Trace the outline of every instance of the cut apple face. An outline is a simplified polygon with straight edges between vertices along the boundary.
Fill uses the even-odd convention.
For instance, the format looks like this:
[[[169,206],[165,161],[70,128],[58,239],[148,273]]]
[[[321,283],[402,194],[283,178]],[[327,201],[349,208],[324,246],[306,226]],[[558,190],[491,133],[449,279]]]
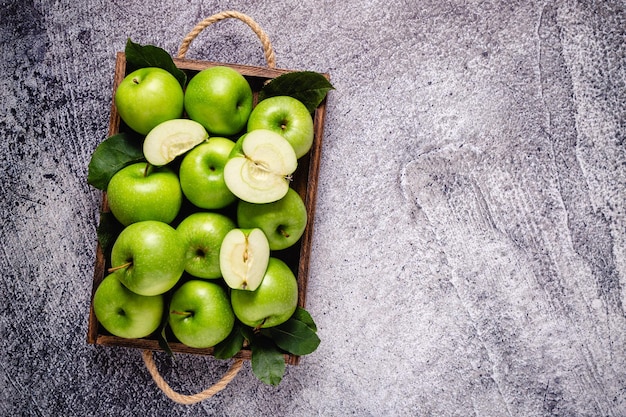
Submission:
[[[276,201],[283,197],[288,192],[291,175],[297,168],[297,158],[295,152],[289,142],[279,134],[269,130],[261,129],[249,132],[240,138],[224,168],[224,180],[229,190],[240,199],[251,203],[262,204]]]
[[[208,134],[203,126],[199,123],[189,119],[173,119],[161,123],[152,129],[147,135],[144,141],[143,148],[143,152],[146,159],[150,164],[157,166],[165,165],[172,161],[178,156],[183,154],[208,139]]]
[[[268,241],[264,233],[258,228],[252,229],[233,229],[226,235],[222,242],[219,255],[220,259],[220,267],[224,280],[230,288],[234,289],[254,291],[258,288],[262,281],[268,266],[270,255],[270,250]]]

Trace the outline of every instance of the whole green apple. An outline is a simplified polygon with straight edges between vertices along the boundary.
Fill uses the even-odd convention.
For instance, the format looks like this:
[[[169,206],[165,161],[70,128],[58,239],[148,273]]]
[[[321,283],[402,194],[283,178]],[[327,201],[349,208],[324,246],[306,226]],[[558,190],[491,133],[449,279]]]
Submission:
[[[111,256],[111,267],[110,271],[119,270],[118,279],[130,290],[138,294],[148,296],[162,294],[174,287],[184,272],[185,262],[185,246],[177,231],[169,225],[162,222],[149,220],[134,223],[124,228],[113,244]]]
[[[285,322],[292,316],[297,306],[298,298],[298,287],[296,279],[290,268],[280,259],[271,257],[264,277],[260,285],[255,291],[239,290],[235,289],[231,290],[231,304],[236,317],[245,325],[256,328],[264,328],[276,326]]]
[[[107,187],[107,199],[110,210],[116,219],[124,226],[140,221],[149,220],[155,220],[167,223],[172,222],[179,213],[183,199],[183,195],[178,177],[174,171],[167,167],[155,167],[146,163],[140,162],[125,167],[113,175]]]
[[[237,206],[237,222],[240,228],[260,228],[265,234],[268,240],[271,250],[281,250],[292,246],[298,241],[304,232],[307,224],[307,212],[306,207],[302,199],[294,189],[289,188],[285,196],[279,200],[271,203],[261,204],[250,203],[240,200]]]
[[[181,343],[194,348],[205,348],[214,346],[226,338],[230,333],[234,325],[235,319],[227,294],[224,288],[213,282],[198,280],[190,280],[181,285],[174,293],[171,300],[169,311],[169,324],[173,333]]]
[[[257,105],[252,111],[248,119],[247,128],[248,132],[259,129],[268,129],[280,134],[292,145],[298,159],[304,156],[310,149],[312,145],[314,137],[314,125],[312,117],[306,106],[298,100],[289,96],[274,96],[261,101]]]
[[[123,79],[115,92],[114,101],[121,118],[129,127],[140,134],[145,135],[153,128],[164,121],[182,117],[184,105],[184,95],[182,87],[176,78],[166,70],[154,67],[145,67],[132,72]]]
[[[195,277],[209,279],[221,278],[220,261],[219,254],[221,245],[224,238],[236,225],[232,219],[222,214],[214,212],[197,212],[191,214],[181,221],[176,230],[183,242],[185,249],[185,268],[186,272]]]
[[[200,208],[207,209],[221,209],[235,202],[237,198],[228,188],[224,180],[224,167],[235,144],[232,140],[220,137],[210,137],[208,141],[197,146],[185,155],[180,165],[179,176],[181,186],[183,193],[191,203]]]
[[[139,295],[126,288],[117,277],[122,271],[118,271],[106,276],[95,291],[93,301],[94,312],[99,322],[107,331],[116,336],[124,338],[141,338],[152,334],[160,325],[164,309],[164,299],[163,295],[147,296]]]
[[[191,78],[185,91],[184,100],[184,106],[189,118],[202,124],[211,135],[228,136],[238,133],[245,127],[252,108],[253,100],[252,90],[246,78],[234,69],[223,66],[216,66],[202,70]]]

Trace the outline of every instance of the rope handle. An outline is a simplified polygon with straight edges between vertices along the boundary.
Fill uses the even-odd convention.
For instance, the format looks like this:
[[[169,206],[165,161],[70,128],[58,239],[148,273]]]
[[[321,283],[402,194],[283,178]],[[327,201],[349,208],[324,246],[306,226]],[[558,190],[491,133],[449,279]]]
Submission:
[[[154,361],[153,352],[149,350],[143,350],[142,355],[145,364],[153,379],[156,384],[167,397],[177,403],[185,405],[189,405],[197,403],[207,399],[213,396],[225,388],[235,377],[242,367],[243,359],[236,359],[228,370],[221,379],[211,386],[200,393],[188,395],[181,394],[173,390],[160,374]]]
[[[203,30],[210,25],[219,21],[229,18],[234,18],[240,20],[248,25],[258,37],[263,47],[265,57],[268,67],[272,69],[276,67],[275,56],[274,51],[269,38],[259,25],[249,16],[236,11],[225,11],[206,18],[197,24],[184,38],[179,48],[178,55],[178,59],[184,59],[191,43],[198,35]]]

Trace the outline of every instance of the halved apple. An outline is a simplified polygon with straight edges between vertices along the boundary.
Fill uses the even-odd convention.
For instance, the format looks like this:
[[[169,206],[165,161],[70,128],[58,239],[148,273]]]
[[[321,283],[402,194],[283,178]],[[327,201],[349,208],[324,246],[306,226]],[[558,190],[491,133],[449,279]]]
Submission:
[[[150,164],[157,166],[165,165],[173,160],[178,156],[183,154],[208,139],[208,134],[204,127],[199,123],[189,119],[173,119],[161,123],[154,127],[147,135],[143,144],[143,152],[145,157]]]
[[[241,229],[233,229],[227,233],[222,242],[219,255],[221,272],[224,280],[230,288],[242,290],[254,291],[260,285],[262,281],[269,263],[270,251],[268,240],[262,230],[258,228],[248,229]]]
[[[232,152],[229,159],[224,168],[224,181],[232,193],[242,200],[252,203],[260,204],[274,202],[283,197],[288,192],[291,175],[297,168],[297,158],[295,152],[289,142],[279,134],[269,130],[261,129],[249,132],[240,138]]]

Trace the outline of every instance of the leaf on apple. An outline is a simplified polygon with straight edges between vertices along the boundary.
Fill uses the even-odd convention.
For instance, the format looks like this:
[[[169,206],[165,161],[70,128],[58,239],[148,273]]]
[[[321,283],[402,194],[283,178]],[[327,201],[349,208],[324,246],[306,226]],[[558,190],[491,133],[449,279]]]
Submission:
[[[280,325],[270,328],[266,330],[278,347],[292,354],[300,356],[309,354],[315,351],[320,344],[320,340],[315,331],[302,322],[293,318]]]
[[[241,325],[237,322],[236,322],[231,332],[227,338],[221,342],[214,346],[213,356],[218,359],[227,359],[231,358],[237,354],[241,349],[243,345],[244,340],[244,336],[241,330]]]
[[[303,103],[312,114],[324,99],[329,91],[335,89],[332,85],[322,74],[311,71],[299,71],[280,75],[275,78],[263,87],[259,93],[259,101],[275,96],[287,95],[297,99]]]
[[[148,67],[156,67],[161,68],[171,73],[179,82],[184,89],[187,79],[186,73],[176,67],[170,54],[162,48],[152,45],[142,45],[132,42],[129,37],[126,44],[125,51],[127,67],[127,72],[129,73],[137,69]]]
[[[157,333],[157,341],[159,346],[167,355],[171,357],[173,356],[173,352],[170,347],[167,339],[166,332],[168,326],[169,320],[169,314],[166,312],[169,310],[165,310],[162,319],[159,329]],[[166,304],[169,305],[169,299]]]
[[[311,330],[316,331],[317,331],[317,327],[312,317],[308,311],[303,308],[298,306],[296,310],[292,316],[292,318],[301,322],[308,326]]]
[[[124,133],[119,133],[108,138],[99,144],[92,155],[88,168],[88,173],[87,180],[89,184],[100,190],[106,190],[110,180],[117,171],[133,163],[145,161],[141,143],[135,140],[130,134]]]
[[[255,334],[251,344],[252,355],[251,360],[252,371],[257,378],[266,384],[275,386],[280,383],[284,374],[286,366],[283,354],[276,346],[272,340],[260,334]]]
[[[157,329],[156,336],[159,347],[169,356],[171,357],[175,356],[171,348],[167,339],[167,330],[169,323],[169,307],[171,300],[172,292],[168,292],[164,294],[165,300],[165,306],[163,314],[159,328]]]
[[[110,260],[110,256],[111,250],[116,239],[119,234],[123,229],[123,225],[117,221],[111,212],[100,212],[100,221],[97,230],[97,237],[105,257],[105,259]]]
[[[243,325],[240,328],[240,333],[247,341],[249,345],[255,337],[254,329],[250,327]]]

